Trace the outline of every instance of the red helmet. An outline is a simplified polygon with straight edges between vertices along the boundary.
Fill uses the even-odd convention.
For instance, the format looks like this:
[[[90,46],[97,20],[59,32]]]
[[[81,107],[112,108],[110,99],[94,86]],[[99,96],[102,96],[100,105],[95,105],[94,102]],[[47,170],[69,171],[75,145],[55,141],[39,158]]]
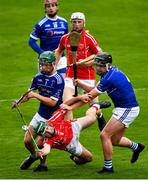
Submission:
[[[56,0],[44,0],[44,5],[54,3],[56,3],[57,5],[58,1]]]

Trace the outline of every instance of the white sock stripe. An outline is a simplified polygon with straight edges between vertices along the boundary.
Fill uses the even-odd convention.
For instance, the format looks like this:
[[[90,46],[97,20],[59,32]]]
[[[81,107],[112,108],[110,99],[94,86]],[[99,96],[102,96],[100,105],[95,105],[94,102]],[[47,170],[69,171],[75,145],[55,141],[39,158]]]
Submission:
[[[112,162],[105,162],[105,165],[112,165]]]
[[[136,150],[138,148],[138,144],[134,142],[132,142],[131,149]]]
[[[106,164],[112,164],[112,160],[106,160],[105,159],[104,164],[108,165]]]
[[[104,167],[110,169],[108,168],[112,168],[112,160],[104,160]]]
[[[103,166],[108,169],[112,168],[112,165],[108,166],[109,165],[105,166],[107,165]]]

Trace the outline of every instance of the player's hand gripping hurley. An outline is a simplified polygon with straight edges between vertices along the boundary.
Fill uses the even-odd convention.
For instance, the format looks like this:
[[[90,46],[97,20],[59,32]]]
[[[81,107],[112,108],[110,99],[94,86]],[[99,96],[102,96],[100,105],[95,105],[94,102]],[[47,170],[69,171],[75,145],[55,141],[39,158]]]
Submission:
[[[73,66],[74,78],[74,82],[77,78],[77,71],[76,58],[76,54],[79,42],[80,42],[81,38],[81,34],[75,31],[72,31],[69,36],[69,42],[71,47],[72,55]],[[77,96],[78,94],[77,88],[77,84],[75,84],[75,92],[74,96]]]
[[[28,96],[26,95],[35,89],[33,88],[30,89],[21,96],[18,100],[14,101],[12,105],[12,109],[18,107],[23,101],[25,97],[26,96]]]

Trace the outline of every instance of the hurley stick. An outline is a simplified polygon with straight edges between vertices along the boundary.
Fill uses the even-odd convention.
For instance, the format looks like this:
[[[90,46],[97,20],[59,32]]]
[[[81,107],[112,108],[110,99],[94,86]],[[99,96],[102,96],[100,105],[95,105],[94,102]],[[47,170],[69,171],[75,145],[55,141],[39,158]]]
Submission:
[[[78,79],[77,78],[77,71],[76,58],[76,54],[79,42],[80,42],[81,38],[81,34],[76,31],[72,31],[69,36],[69,41],[71,48],[72,54],[73,68],[74,76],[74,80]],[[75,92],[74,96],[77,96],[78,95],[77,84],[75,84]]]
[[[27,131],[28,131],[31,138],[35,146],[36,150],[36,151],[40,151],[40,150],[31,132],[29,128],[30,127],[28,127],[23,115],[20,110],[18,106],[17,105],[15,106],[22,120],[24,125],[26,125],[27,129]],[[43,160],[42,154],[41,157]]]

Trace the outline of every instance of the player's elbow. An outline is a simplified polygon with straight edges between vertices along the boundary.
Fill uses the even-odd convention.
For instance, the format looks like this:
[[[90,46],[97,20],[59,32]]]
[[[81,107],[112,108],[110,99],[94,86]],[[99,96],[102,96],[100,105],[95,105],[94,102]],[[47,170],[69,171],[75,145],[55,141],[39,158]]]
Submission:
[[[57,102],[58,101],[50,99],[48,103],[49,106],[52,107],[56,106]]]

